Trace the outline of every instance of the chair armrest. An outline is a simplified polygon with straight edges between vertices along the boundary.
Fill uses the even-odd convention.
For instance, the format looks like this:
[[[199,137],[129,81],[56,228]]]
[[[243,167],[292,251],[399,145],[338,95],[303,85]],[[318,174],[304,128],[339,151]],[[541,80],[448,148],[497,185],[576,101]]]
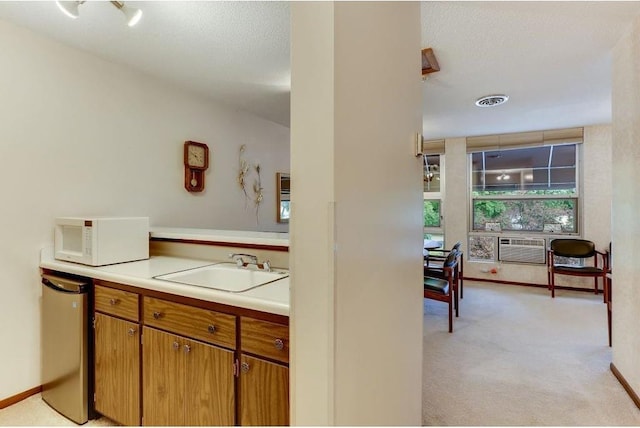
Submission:
[[[609,255],[608,250],[603,251],[605,252],[595,250],[596,256],[596,264],[597,262],[597,257],[598,255],[602,258],[603,268],[606,271],[610,270],[609,269]]]
[[[449,252],[452,250],[438,249],[436,250],[428,250],[429,255],[427,256],[431,259],[436,260],[445,260]],[[443,253],[441,254],[431,254],[431,252],[432,252]]]

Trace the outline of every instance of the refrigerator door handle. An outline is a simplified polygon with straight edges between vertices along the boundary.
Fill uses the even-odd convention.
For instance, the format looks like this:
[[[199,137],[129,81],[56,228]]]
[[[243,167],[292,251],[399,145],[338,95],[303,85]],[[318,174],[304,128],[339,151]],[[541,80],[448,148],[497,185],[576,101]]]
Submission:
[[[42,284],[56,291],[61,292],[78,294],[79,293],[85,292],[86,284],[74,281],[61,278],[48,277],[43,275],[42,278]]]

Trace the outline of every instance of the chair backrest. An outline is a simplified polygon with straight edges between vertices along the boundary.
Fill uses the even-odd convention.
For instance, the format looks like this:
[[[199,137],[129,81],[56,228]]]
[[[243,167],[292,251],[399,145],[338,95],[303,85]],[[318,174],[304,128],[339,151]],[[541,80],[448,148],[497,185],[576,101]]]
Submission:
[[[459,249],[461,245],[461,244],[462,243],[458,242],[452,247],[451,251],[455,251],[459,250]]]
[[[455,250],[451,250],[445,259],[443,263],[443,267],[451,267],[456,265],[459,253],[459,252]]]
[[[579,239],[555,239],[550,242],[550,247],[553,251],[555,256],[569,257],[574,258],[587,258],[595,255],[595,244],[591,241]]]

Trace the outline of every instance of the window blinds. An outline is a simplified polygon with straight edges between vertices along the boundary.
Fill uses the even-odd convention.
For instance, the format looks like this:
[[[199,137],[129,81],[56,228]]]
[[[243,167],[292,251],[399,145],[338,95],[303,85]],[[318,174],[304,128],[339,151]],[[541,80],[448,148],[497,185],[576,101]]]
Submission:
[[[549,145],[570,144],[583,143],[583,127],[578,128],[573,128],[543,131],[539,131],[516,133],[471,137],[467,137],[466,142],[468,153],[516,148],[535,147]]]

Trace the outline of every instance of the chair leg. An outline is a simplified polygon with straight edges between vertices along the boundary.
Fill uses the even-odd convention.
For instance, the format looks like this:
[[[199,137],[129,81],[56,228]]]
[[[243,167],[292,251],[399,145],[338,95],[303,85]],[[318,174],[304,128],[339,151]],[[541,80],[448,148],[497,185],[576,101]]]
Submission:
[[[459,278],[460,284],[460,299],[463,299],[463,276],[464,278],[463,269],[463,261],[464,257],[461,257],[460,266]]]
[[[549,273],[550,277],[550,286],[552,297],[553,298],[555,298],[555,288],[554,273],[552,272]]]
[[[612,345],[612,316],[610,307],[607,308],[608,329],[608,335],[609,347],[613,346]]]
[[[455,316],[458,317],[459,317],[459,295],[458,297],[459,290],[458,285],[457,283],[454,287],[454,300]]]
[[[598,295],[598,277],[596,277],[598,276],[594,277],[594,294]]]
[[[450,295],[449,302],[449,333],[452,333],[453,331],[453,316],[452,299]]]

